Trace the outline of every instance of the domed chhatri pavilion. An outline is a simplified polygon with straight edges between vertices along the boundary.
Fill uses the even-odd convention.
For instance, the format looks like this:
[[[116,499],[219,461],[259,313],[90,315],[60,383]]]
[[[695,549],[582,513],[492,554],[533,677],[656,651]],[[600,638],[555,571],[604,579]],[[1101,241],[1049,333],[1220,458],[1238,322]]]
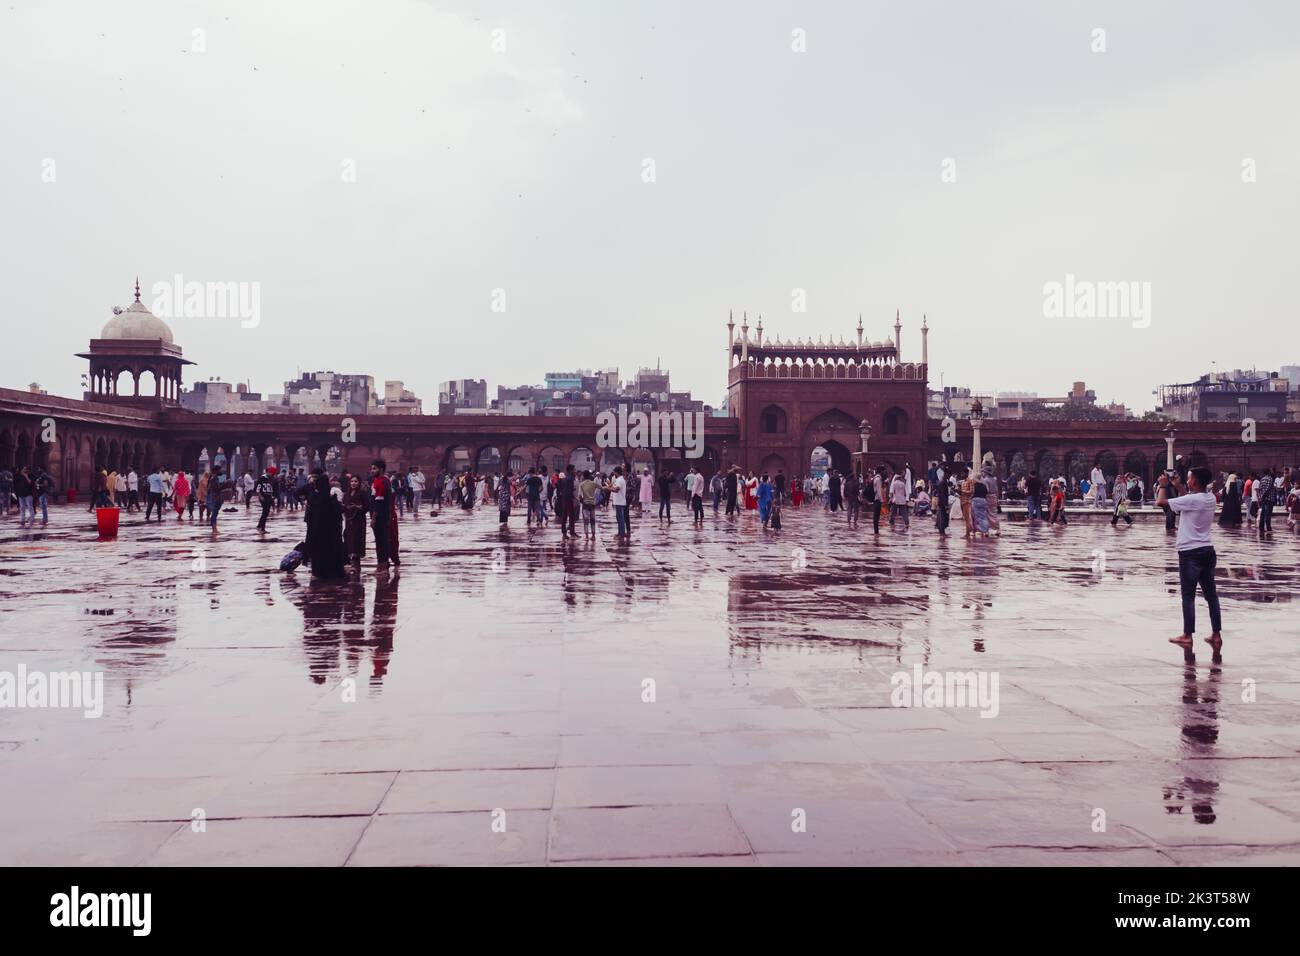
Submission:
[[[104,325],[99,337],[91,340],[88,352],[77,355],[89,361],[89,390],[84,393],[84,400],[140,406],[177,405],[181,393],[183,366],[195,364],[183,358],[181,348],[174,343],[172,332],[165,322],[153,315],[140,301],[140,287],[138,277],[135,286],[135,301],[125,309],[114,309],[115,315]]]

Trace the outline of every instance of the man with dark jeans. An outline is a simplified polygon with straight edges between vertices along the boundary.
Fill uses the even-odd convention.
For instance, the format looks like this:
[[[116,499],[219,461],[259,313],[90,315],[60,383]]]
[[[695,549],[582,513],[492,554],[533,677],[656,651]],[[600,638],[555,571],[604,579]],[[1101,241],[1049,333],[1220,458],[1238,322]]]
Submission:
[[[623,476],[622,466],[616,466],[614,470],[614,476],[611,486],[610,498],[615,511],[617,526],[617,537],[624,540],[630,539],[630,528],[627,511],[627,483]]]
[[[940,536],[946,536],[946,531],[950,521],[950,504],[949,487],[946,480],[937,480],[933,499],[936,505],[937,530]]]
[[[738,475],[736,470],[733,466],[728,472],[724,481],[724,491],[726,502],[726,515],[730,516],[737,512],[738,486]]]
[[[156,467],[150,473],[147,478],[147,504],[145,516],[146,522],[150,520],[150,516],[156,506],[157,512],[157,521],[162,522],[163,496],[163,482],[160,468]]]
[[[659,517],[662,521],[666,514],[669,523],[671,523],[671,497],[676,477],[671,471],[664,471],[659,478],[659,488],[660,498]]]
[[[1036,471],[1031,470],[1026,482],[1027,504],[1027,515],[1030,520],[1042,520],[1041,501],[1042,482]]]
[[[42,524],[48,524],[48,500],[54,489],[54,478],[42,468],[36,478],[35,487],[36,503],[40,506],[42,514]]]
[[[786,477],[782,469],[779,469],[775,478],[775,493],[778,504],[784,504],[787,485]]]
[[[1168,507],[1172,513],[1180,516],[1176,546],[1178,551],[1183,623],[1183,633],[1168,640],[1188,651],[1192,648],[1195,625],[1195,597],[1198,584],[1208,605],[1212,632],[1206,640],[1217,657],[1222,646],[1220,607],[1214,580],[1217,557],[1211,538],[1216,503],[1214,495],[1207,490],[1212,480],[1212,472],[1206,467],[1189,469],[1186,483],[1176,474],[1171,478],[1163,473],[1160,477],[1157,505]],[[1170,485],[1179,493],[1177,497],[1169,497]]]
[[[574,497],[575,485],[575,468],[574,464],[568,464],[556,483],[555,494],[555,508],[562,534],[562,539],[567,538],[571,535],[576,537],[575,501]]]
[[[272,466],[265,469],[262,475],[258,478],[251,492],[259,497],[262,510],[257,529],[263,533],[267,530],[266,526],[268,517],[276,498],[274,475],[276,471],[276,467]]]
[[[29,520],[34,526],[35,522],[34,493],[34,483],[27,466],[22,466],[14,476],[13,485],[13,492],[19,501],[20,517],[20,526],[27,524]]]
[[[1260,485],[1258,531],[1262,536],[1266,531],[1272,534],[1271,517],[1276,501],[1275,477],[1272,468],[1266,468],[1258,480]]]
[[[705,490],[705,483],[702,472],[699,472],[692,466],[686,478],[685,490],[693,515],[693,522],[695,526],[702,526],[704,517],[703,504],[703,498]]]
[[[219,515],[223,502],[222,471],[220,466],[214,465],[211,469],[206,487],[208,518],[211,529],[215,533]],[[161,519],[161,506],[160,508],[160,521]]]
[[[527,526],[532,527],[535,518],[539,528],[543,523],[543,514],[541,510],[541,500],[544,481],[538,474],[536,467],[531,467],[524,483],[528,506],[527,517]]]

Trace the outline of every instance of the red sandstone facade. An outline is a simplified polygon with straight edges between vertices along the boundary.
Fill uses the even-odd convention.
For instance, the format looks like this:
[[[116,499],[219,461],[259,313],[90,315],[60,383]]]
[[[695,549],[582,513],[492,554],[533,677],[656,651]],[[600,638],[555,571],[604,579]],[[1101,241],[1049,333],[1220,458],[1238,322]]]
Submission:
[[[806,475],[814,448],[823,447],[840,470],[862,467],[862,431],[869,429],[866,463],[923,472],[929,459],[970,460],[973,434],[969,421],[957,420],[952,442],[944,442],[944,423],[927,419],[926,327],[922,326],[921,362],[900,361],[901,323],[896,319],[894,340],[865,341],[860,321],[854,343],[764,341],[761,320],[753,338],[743,320],[740,339],[729,321],[728,416],[706,418],[703,458],[683,460],[678,450],[599,448],[596,419],[528,417],[412,416],[355,416],[350,434],[338,415],[197,414],[174,405],[175,390],[158,397],[114,394],[109,384],[124,369],[140,376],[128,359],[178,385],[183,360],[169,338],[132,341],[96,340],[92,349],[92,400],[77,400],[0,388],[0,470],[35,465],[50,471],[60,489],[90,490],[95,468],[150,470],[157,465],[195,470],[202,451],[253,452],[259,462],[291,460],[299,450],[321,458],[334,447],[346,468],[361,469],[380,456],[399,469],[417,464],[426,471],[460,467],[494,449],[502,467],[561,466],[584,448],[603,469],[617,463],[644,462],[656,470],[697,466],[707,475],[733,464],[756,473]],[[981,427],[981,451],[992,454],[1000,474],[1014,478],[1034,467],[1043,474],[1084,477],[1097,462],[1108,475],[1133,470],[1151,484],[1166,455],[1164,423],[989,421]],[[1180,423],[1175,426],[1175,449],[1190,465],[1207,464],[1217,472],[1300,465],[1300,423],[1258,423],[1253,444],[1232,423]],[[133,308],[122,322],[149,323]]]
[[[832,465],[840,471],[861,470],[864,435],[869,466],[885,463],[898,470],[910,465],[918,474],[924,472],[927,444],[926,426],[927,372],[925,364],[900,362],[898,341],[874,343],[864,341],[860,322],[855,343],[764,341],[760,320],[756,338],[751,339],[745,323],[739,341],[734,340],[734,324],[729,323],[728,411],[738,423],[741,440],[735,461],[746,471],[792,476],[807,475],[814,450],[820,446],[829,453]]]

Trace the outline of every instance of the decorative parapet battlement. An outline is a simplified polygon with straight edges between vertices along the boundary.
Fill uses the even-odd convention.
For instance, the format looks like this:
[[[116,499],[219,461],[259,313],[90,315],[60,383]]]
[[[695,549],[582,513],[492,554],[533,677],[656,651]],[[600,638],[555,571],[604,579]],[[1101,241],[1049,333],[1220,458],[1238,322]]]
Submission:
[[[729,370],[729,384],[751,379],[868,380],[895,381],[927,381],[927,366],[922,363],[891,363],[849,360],[809,360],[767,359],[755,362],[753,352],[746,363],[733,365]]]

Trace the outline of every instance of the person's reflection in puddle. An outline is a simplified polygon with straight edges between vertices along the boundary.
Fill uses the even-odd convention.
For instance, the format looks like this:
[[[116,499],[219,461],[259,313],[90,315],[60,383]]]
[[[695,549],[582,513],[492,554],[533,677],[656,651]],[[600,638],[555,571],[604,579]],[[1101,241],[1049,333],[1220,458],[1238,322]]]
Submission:
[[[1198,824],[1211,825],[1218,818],[1213,804],[1219,789],[1219,781],[1207,778],[1214,762],[1204,758],[1216,756],[1219,731],[1218,709],[1222,658],[1216,651],[1204,681],[1198,679],[1195,653],[1185,649],[1182,697],[1183,708],[1180,749],[1186,774],[1177,782],[1164,788],[1163,799],[1167,814],[1180,814],[1190,805],[1193,821]]]
[[[366,649],[370,649],[371,665],[370,687],[377,693],[388,670],[397,622],[399,573],[381,570],[374,576],[375,588],[373,609],[368,627],[366,623],[366,577],[350,577],[341,581],[314,580],[306,585],[289,576],[281,584],[281,592],[303,612],[303,642],[309,677],[313,683],[324,684],[334,676],[357,675],[362,668]]]
[[[381,689],[383,680],[387,673],[393,649],[398,607],[398,591],[401,573],[382,571],[376,575],[374,604],[369,633],[369,641],[372,645],[372,672],[369,685],[376,693]]]
[[[281,592],[301,610],[303,615],[303,643],[310,681],[317,684],[324,684],[334,672],[339,670],[344,607],[351,594],[347,581],[317,580],[305,586],[293,576],[286,576],[281,583]]]

